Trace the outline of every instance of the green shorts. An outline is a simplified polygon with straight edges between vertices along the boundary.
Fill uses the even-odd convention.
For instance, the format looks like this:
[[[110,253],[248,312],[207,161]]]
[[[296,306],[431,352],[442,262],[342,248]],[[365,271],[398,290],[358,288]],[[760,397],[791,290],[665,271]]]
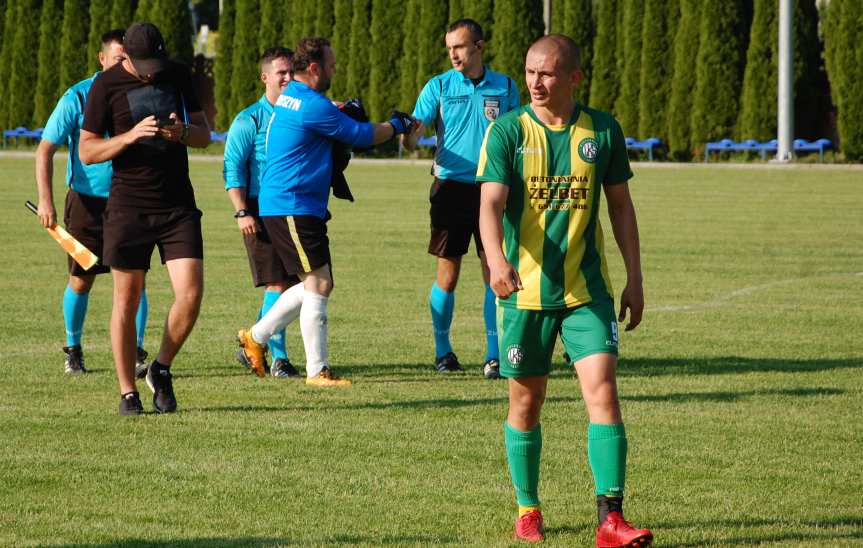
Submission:
[[[498,327],[501,375],[508,378],[534,376],[544,376],[550,374],[552,357],[556,340],[559,334],[565,349],[573,362],[592,354],[605,353],[618,355],[618,330],[613,301],[609,299],[569,309],[544,311],[522,310],[498,305]]]

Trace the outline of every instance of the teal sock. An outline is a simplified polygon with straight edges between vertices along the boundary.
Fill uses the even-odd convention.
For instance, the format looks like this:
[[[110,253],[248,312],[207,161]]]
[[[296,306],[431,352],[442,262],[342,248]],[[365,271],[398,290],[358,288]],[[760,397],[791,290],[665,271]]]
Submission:
[[[490,286],[486,285],[486,289],[484,297],[483,315],[486,329],[487,347],[487,351],[485,361],[493,359],[499,359],[499,353],[496,318],[496,298]]]
[[[79,294],[75,292],[67,285],[63,297],[63,312],[67,346],[73,346],[80,345],[84,323],[88,305],[89,293]]]
[[[508,462],[512,480],[516,493],[517,503],[521,506],[539,507],[540,503],[538,496],[539,469],[542,444],[541,426],[537,425],[533,430],[526,432],[517,430],[504,421],[504,438]]]
[[[455,296],[453,292],[447,292],[443,290],[434,282],[429,297],[429,304],[431,313],[434,332],[435,346],[435,354],[436,358],[442,357],[452,351],[452,349],[449,338],[450,328],[452,322]]]
[[[625,430],[623,423],[609,424],[600,424],[590,423],[588,430],[588,456],[595,483],[595,495],[605,495],[615,497],[623,497],[626,468],[627,442]]]
[[[278,359],[287,359],[287,355],[285,343],[285,330],[276,333],[269,339],[268,344],[269,351],[274,361]],[[268,291],[264,292],[264,297],[259,316],[259,319],[265,315],[279,298],[282,294],[277,291]]]
[[[143,289],[141,295],[139,305],[136,315],[136,325],[137,347],[143,348],[144,339],[148,315],[148,299],[146,289]]]

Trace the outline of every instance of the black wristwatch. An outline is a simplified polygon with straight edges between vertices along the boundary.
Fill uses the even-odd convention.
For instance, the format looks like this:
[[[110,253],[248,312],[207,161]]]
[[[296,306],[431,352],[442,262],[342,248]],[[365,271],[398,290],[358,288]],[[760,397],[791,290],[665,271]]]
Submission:
[[[240,209],[234,213],[234,218],[240,218],[250,216],[251,214],[248,210],[244,209]]]

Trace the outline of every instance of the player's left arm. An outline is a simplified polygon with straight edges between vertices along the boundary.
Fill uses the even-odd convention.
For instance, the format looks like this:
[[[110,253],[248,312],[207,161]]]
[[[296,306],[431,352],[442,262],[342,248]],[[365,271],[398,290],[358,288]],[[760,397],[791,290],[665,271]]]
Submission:
[[[612,118],[610,126],[611,134],[611,156],[603,183],[615,239],[622,254],[627,274],[627,282],[621,297],[618,321],[623,322],[626,317],[626,311],[629,310],[629,321],[625,329],[629,331],[636,328],[642,320],[644,303],[639,236],[634,205],[630,195],[628,182],[633,175],[629,163],[623,131],[618,122]]]
[[[179,142],[187,146],[197,148],[204,148],[210,144],[210,131],[207,120],[194,88],[190,72],[185,68],[177,73],[177,81],[182,102],[182,108],[187,114],[186,120],[181,120],[177,113],[173,113],[169,116],[174,120],[174,124],[159,129],[159,132],[164,139]]]
[[[606,185],[604,189],[615,239],[623,257],[627,275],[627,282],[621,296],[618,321],[623,322],[626,317],[626,311],[629,310],[629,321],[624,330],[629,331],[636,328],[641,323],[644,307],[643,282],[640,257],[640,246],[638,229],[635,210],[627,182],[611,185]]]

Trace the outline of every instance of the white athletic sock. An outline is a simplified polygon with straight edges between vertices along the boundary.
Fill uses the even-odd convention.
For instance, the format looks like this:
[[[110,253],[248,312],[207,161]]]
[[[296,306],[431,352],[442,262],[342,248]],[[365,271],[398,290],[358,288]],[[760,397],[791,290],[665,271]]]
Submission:
[[[304,288],[302,283],[298,283],[283,292],[270,309],[251,329],[253,339],[260,344],[265,345],[273,335],[282,331],[286,325],[296,319],[300,312],[304,295]]]
[[[313,292],[305,291],[300,314],[300,324],[307,362],[306,371],[309,378],[317,376],[323,368],[328,367],[327,346],[327,314],[326,309],[328,298]]]

